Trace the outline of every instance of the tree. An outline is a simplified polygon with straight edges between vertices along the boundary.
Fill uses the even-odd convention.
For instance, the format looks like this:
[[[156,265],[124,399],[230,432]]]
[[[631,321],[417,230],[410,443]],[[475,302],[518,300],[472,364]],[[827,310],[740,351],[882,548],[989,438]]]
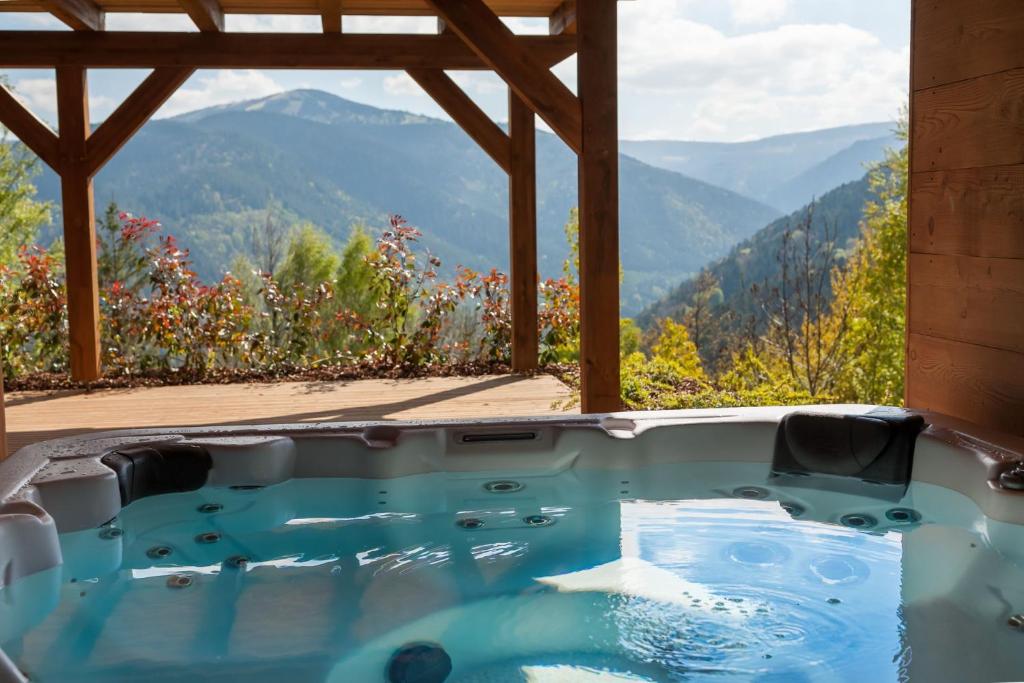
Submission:
[[[263,225],[252,225],[248,237],[249,257],[259,271],[272,275],[276,273],[285,254],[289,232],[282,221],[275,219],[275,213],[280,211],[280,206],[273,202],[267,204]]]
[[[792,388],[803,390],[814,396],[829,396],[834,392],[848,361],[842,352],[844,338],[849,330],[851,302],[848,297],[834,297],[834,293],[846,290],[847,273],[843,261],[844,254],[836,242],[837,227],[825,220],[816,223],[813,203],[796,227],[786,227],[777,257],[781,272],[778,286],[759,290],[767,327],[761,351],[765,366],[778,376],[785,377]]]
[[[111,201],[97,227],[97,238],[98,246],[97,261],[100,290],[108,290],[116,284],[121,288],[141,295],[147,282],[150,259],[146,249],[154,243],[153,237],[160,231],[160,224],[156,221],[120,211],[116,203]]]
[[[19,248],[29,245],[33,240],[39,227],[49,221],[51,205],[34,200],[36,189],[31,180],[39,172],[38,161],[23,145],[15,143],[7,129],[0,127],[0,201],[0,264],[11,264],[15,262]]]
[[[631,318],[620,318],[620,355],[624,358],[640,351],[643,331]]]
[[[340,309],[354,313],[364,319],[369,319],[375,303],[371,290],[374,275],[374,271],[368,260],[374,251],[373,242],[363,225],[357,225],[352,228],[343,250],[336,275],[336,298]]]
[[[665,318],[659,322],[660,331],[656,342],[652,348],[653,359],[663,361],[684,377],[701,380],[706,378],[695,344],[691,341],[686,326],[676,322],[670,318]]]
[[[849,359],[848,368],[839,382],[839,393],[845,400],[901,406],[903,399],[905,363],[907,224],[907,194],[909,162],[907,145],[908,122],[904,111],[896,132],[904,143],[898,150],[887,150],[885,159],[872,167],[869,173],[870,186],[876,198],[865,205],[861,241],[849,266],[846,291],[837,292],[837,300],[849,300],[850,313],[849,332],[842,341],[841,355]]]
[[[329,236],[309,223],[305,223],[297,228],[292,234],[284,261],[276,275],[276,279],[283,288],[312,287],[325,282],[332,282],[339,266],[339,259],[335,252]]]

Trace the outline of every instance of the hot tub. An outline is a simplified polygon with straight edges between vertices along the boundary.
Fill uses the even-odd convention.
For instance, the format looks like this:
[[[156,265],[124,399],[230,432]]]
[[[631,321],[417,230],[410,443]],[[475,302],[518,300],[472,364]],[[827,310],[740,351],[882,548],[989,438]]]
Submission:
[[[1019,442],[926,416],[927,429],[913,416],[865,405],[623,414],[511,421],[296,425],[117,432],[55,441],[23,449],[0,465],[0,681],[66,682],[83,681],[323,681],[328,683],[526,681],[990,682],[1024,680],[1024,499]]]

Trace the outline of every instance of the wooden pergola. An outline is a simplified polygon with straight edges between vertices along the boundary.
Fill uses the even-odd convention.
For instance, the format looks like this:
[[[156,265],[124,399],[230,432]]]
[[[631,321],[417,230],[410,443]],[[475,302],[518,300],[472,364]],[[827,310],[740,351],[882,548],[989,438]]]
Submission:
[[[74,31],[0,31],[0,68],[55,68],[59,133],[51,130],[7,91],[0,87],[0,121],[61,178],[72,377],[85,383],[100,378],[100,335],[93,176],[198,68],[304,69],[382,69],[406,71],[508,175],[513,336],[511,361],[516,371],[532,370],[538,363],[535,120],[537,114],[578,155],[580,247],[582,409],[586,412],[608,412],[620,408],[619,365],[617,70],[617,12],[615,0],[219,0],[5,0],[2,11],[49,12]],[[89,121],[87,74],[89,68],[152,68],[152,72],[95,131]],[[493,70],[509,87],[508,133],[491,120],[446,74],[444,70]],[[319,15],[323,32],[302,34],[236,33],[224,31],[225,14]],[[437,35],[350,34],[343,31],[344,15],[438,16]],[[105,31],[105,15],[112,12],[188,14],[199,32]],[[548,17],[549,35],[515,35],[500,18],[505,16]],[[576,53],[578,62],[576,95],[551,72],[552,66]]]

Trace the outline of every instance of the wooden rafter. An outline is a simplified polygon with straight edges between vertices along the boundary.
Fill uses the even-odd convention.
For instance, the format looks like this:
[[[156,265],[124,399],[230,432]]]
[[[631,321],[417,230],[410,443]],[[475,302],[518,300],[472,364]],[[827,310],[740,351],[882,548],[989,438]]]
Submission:
[[[131,32],[0,31],[0,66],[10,68],[33,68],[66,65],[119,68],[151,68],[159,66],[187,66],[197,68],[232,68],[395,69],[422,68],[469,70],[489,69],[489,65],[455,35],[325,34]],[[509,36],[516,54],[528,54],[532,65],[540,64],[539,72],[567,58],[577,50],[574,36]],[[575,102],[567,88],[564,93]]]
[[[510,137],[482,111],[444,71],[435,69],[409,69],[408,73],[452,118],[506,173],[510,172]]]
[[[161,67],[154,70],[125,100],[87,139],[87,170],[90,176],[95,174],[166,101],[189,77],[195,70],[189,67]]]
[[[341,0],[318,0],[318,4],[320,9],[322,28],[324,33],[341,33],[342,29],[342,13]]]
[[[553,35],[566,34],[576,34],[576,0],[564,0],[549,18],[549,33]]]
[[[581,147],[581,118],[579,100],[549,69],[549,65],[545,64],[519,42],[514,34],[482,0],[428,0],[450,28],[522,98],[531,106],[572,149],[578,153]],[[572,36],[554,36],[572,39]]]
[[[104,13],[96,3],[91,0],[39,0],[39,4],[61,21],[77,31],[103,31],[105,23]]]
[[[224,12],[218,0],[179,0],[181,6],[187,13],[200,31],[205,32],[219,32],[224,30]]]
[[[11,94],[12,93],[0,82],[0,122],[5,126],[27,147],[52,169],[56,170],[58,166],[59,150],[59,141],[57,135]]]

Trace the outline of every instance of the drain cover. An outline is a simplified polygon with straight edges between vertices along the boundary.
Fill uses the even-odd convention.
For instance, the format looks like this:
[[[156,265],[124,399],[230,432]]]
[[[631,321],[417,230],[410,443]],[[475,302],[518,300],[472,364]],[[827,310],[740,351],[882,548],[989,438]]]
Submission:
[[[768,490],[760,487],[752,486],[745,486],[734,489],[732,493],[734,497],[756,500],[761,500],[765,499],[770,495]]]
[[[525,485],[518,481],[506,480],[498,480],[494,481],[491,481],[484,484],[484,489],[489,492],[494,493],[511,493],[520,491],[524,489]]]

